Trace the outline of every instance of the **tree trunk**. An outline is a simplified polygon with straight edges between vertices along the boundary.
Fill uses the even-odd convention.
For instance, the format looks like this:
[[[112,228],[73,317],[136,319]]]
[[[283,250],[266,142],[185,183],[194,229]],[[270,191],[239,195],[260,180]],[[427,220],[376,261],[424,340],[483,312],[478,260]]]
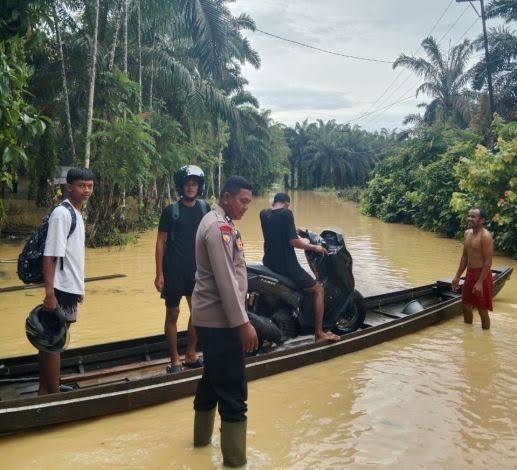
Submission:
[[[218,163],[218,190],[217,195],[220,195],[221,193],[221,179],[222,167],[223,159],[221,151],[219,154]]]
[[[61,76],[63,88],[66,120],[68,137],[70,145],[70,149],[72,158],[72,163],[76,164],[76,154],[71,121],[70,112],[69,96],[67,82],[62,41],[56,5],[55,1],[53,4],[53,13],[58,45],[59,58],[61,67]]]
[[[172,203],[172,197],[171,192],[170,179],[168,175],[167,174],[166,178],[167,200],[167,203],[168,205]]]
[[[89,169],[90,163],[90,155],[91,139],[93,115],[96,71],[97,49],[98,22],[99,16],[99,0],[95,0],[95,15],[93,36],[90,50],[91,52],[90,82],[88,101],[88,109],[86,133],[85,144],[85,167]]]
[[[109,55],[109,59],[108,70],[111,71],[114,65],[115,56],[118,39],[118,35],[121,21],[122,17],[122,13],[123,1],[121,0],[119,3],[115,21],[115,28],[113,37],[112,44]]]
[[[124,43],[123,66],[124,72],[127,77],[128,75],[128,0],[124,0],[124,27],[123,31],[124,35]],[[124,183],[122,190],[122,206],[121,208],[122,218],[124,218],[126,205],[126,188]],[[126,119],[127,115],[124,109],[124,120]]]
[[[128,5],[129,1],[128,0],[124,0],[124,31],[123,29],[124,37],[124,49],[123,66],[123,70],[127,77],[128,73]]]
[[[137,0],[137,27],[138,49],[138,68],[139,66],[138,75],[139,84],[140,86],[139,91],[138,112],[141,113],[142,111],[142,61],[141,38],[141,1]]]
[[[215,188],[214,179],[215,167],[211,167],[210,173],[211,185],[212,191],[212,195],[215,195]]]
[[[154,73],[154,56],[151,61],[150,74],[150,78],[149,99],[149,104],[150,122],[150,126],[151,124],[151,116],[153,109],[153,95]],[[155,30],[156,28],[156,24],[154,24],[153,38],[152,47],[153,53],[156,41],[156,34]]]
[[[139,182],[138,189],[138,199],[139,209],[140,211],[143,209],[144,199],[144,194],[143,183],[141,182]]]

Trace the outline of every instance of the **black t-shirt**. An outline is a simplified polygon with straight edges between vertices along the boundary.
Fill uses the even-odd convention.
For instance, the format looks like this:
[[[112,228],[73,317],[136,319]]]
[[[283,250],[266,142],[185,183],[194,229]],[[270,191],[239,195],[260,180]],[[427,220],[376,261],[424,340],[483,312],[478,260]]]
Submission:
[[[203,215],[200,203],[197,200],[195,206],[191,207],[187,207],[183,203],[179,202],[179,218],[173,221],[173,217],[172,204],[163,209],[160,219],[158,230],[168,234],[164,259],[164,274],[190,278],[194,276],[196,270],[195,253],[195,239],[197,230]],[[174,230],[174,240],[170,239],[171,230]]]
[[[289,244],[289,240],[298,238],[292,212],[288,209],[269,209],[261,211],[260,216],[261,223],[264,240],[264,251],[263,264],[277,273],[289,276],[289,274],[298,272],[301,268],[295,253],[294,247]]]

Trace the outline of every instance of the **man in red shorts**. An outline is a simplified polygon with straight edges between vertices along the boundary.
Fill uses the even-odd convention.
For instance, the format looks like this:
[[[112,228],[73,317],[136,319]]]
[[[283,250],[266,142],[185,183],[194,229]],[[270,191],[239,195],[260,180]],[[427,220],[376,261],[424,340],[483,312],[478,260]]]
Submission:
[[[457,272],[452,281],[452,289],[457,290],[460,278],[466,267],[467,271],[462,291],[462,304],[465,323],[473,323],[473,307],[477,307],[480,316],[483,329],[490,329],[490,320],[488,310],[492,311],[492,278],[491,269],[493,250],[493,240],[489,231],[483,227],[487,217],[484,211],[476,207],[468,212],[468,228],[465,233],[464,242],[464,249]]]

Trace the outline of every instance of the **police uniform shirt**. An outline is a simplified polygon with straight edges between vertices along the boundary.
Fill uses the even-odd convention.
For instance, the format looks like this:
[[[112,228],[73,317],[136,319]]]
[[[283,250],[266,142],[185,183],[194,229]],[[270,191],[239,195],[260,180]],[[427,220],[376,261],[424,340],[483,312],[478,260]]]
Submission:
[[[245,308],[245,298],[247,290],[247,276],[242,239],[239,232],[219,204],[215,204],[213,209],[201,220],[196,237],[196,283],[192,296],[192,322],[193,326],[220,328],[232,328],[237,327],[249,321]]]

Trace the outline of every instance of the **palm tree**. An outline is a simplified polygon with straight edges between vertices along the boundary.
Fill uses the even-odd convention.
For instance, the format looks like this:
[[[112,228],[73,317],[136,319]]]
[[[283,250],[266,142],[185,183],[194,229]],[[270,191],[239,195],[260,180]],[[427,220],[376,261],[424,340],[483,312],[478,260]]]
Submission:
[[[443,122],[451,122],[466,128],[468,124],[471,112],[473,94],[466,87],[470,79],[470,74],[465,70],[472,52],[472,44],[467,40],[455,46],[445,55],[434,38],[430,36],[422,41],[422,47],[426,53],[427,58],[409,56],[404,54],[400,55],[393,64],[394,69],[401,66],[413,71],[425,81],[416,89],[416,96],[422,93],[426,93],[432,97],[432,101],[427,104],[423,119],[426,123]]]
[[[493,18],[499,16],[504,17],[507,23],[509,23],[512,21],[517,21],[517,3],[513,0],[492,0],[487,9],[487,18]]]
[[[488,41],[489,47],[490,66],[497,110],[500,115],[509,120],[517,119],[517,36],[515,32],[504,26],[489,29]],[[483,59],[476,63],[472,69],[472,85],[475,90],[482,90],[486,84],[486,61],[483,55]],[[474,47],[478,50],[484,49],[483,37],[481,36],[474,41]]]

